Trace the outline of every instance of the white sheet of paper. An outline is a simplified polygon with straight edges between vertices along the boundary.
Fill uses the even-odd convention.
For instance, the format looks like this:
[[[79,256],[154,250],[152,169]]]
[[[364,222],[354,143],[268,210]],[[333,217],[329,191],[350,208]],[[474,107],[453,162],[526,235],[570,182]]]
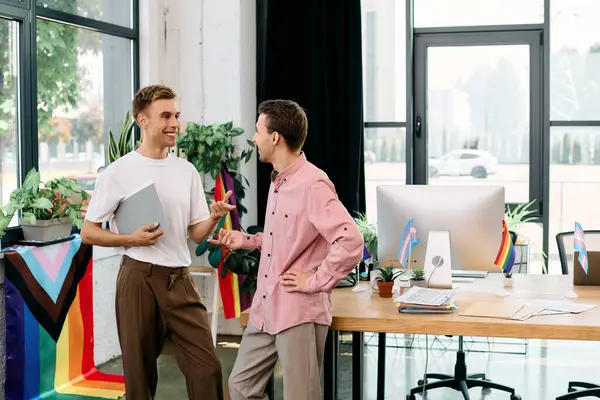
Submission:
[[[566,301],[536,299],[529,302],[527,304],[534,307],[540,307],[541,309],[572,313],[579,313],[587,311],[596,307],[596,306],[592,304],[588,304]]]

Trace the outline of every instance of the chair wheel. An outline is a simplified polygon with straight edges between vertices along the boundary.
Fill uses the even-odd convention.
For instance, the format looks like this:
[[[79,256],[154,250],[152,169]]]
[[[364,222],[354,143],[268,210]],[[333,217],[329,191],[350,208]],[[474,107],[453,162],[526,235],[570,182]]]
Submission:
[[[512,394],[510,398],[510,400],[522,400],[520,395],[514,394]]]
[[[428,383],[428,382],[421,379],[419,380],[418,380],[417,384],[418,386],[422,386],[424,383]]]

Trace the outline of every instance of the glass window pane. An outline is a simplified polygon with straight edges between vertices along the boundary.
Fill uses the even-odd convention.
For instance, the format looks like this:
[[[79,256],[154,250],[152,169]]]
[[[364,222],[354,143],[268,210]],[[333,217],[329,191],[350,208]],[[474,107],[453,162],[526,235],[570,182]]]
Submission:
[[[551,120],[600,120],[600,53],[600,31],[598,27],[600,22],[600,0],[552,0],[550,18],[550,43],[551,54],[550,69],[550,90]]]
[[[427,56],[427,123],[429,162],[429,183],[443,185],[453,184],[494,185],[504,185],[507,204],[529,202],[529,108],[530,96],[529,63],[529,45],[496,46],[429,47]]]
[[[18,53],[19,45],[18,22],[0,19],[0,147],[0,193],[1,205],[7,204],[11,193],[18,185],[18,138],[20,129],[19,106],[19,70]],[[16,215],[11,222],[10,226],[17,225],[18,218]]]
[[[368,219],[375,222],[377,214],[376,187],[382,184],[405,184],[406,180],[406,140],[404,128],[365,128],[364,133],[365,180],[366,182],[366,210]]]
[[[575,221],[580,222],[584,230],[600,230],[600,214],[598,210],[598,198],[600,198],[600,127],[551,127],[551,134],[550,199],[549,232],[550,237],[549,258],[550,270],[560,274],[560,265],[558,257],[558,251],[555,237],[558,232],[573,231]],[[600,247],[592,250],[588,246],[588,250],[600,251]]]
[[[44,7],[80,16],[128,27],[132,27],[132,10],[132,0],[40,0],[36,0],[37,7]]]
[[[414,21],[415,27],[444,27],[467,26],[502,25],[511,24],[529,24],[542,23],[544,18],[544,0],[431,0],[414,0]]]
[[[80,29],[52,22],[40,20],[37,24],[38,113],[39,165],[42,181],[58,176],[66,176],[83,181],[86,186],[92,185],[89,180],[93,180],[101,167],[105,166],[107,138],[108,130],[112,131],[117,139],[123,119],[129,109],[133,94],[132,75],[132,53],[130,40]]]
[[[362,0],[362,29],[364,100],[364,115],[365,121],[372,122],[391,121],[402,122],[406,120],[406,61],[405,5],[403,1],[389,0]]]

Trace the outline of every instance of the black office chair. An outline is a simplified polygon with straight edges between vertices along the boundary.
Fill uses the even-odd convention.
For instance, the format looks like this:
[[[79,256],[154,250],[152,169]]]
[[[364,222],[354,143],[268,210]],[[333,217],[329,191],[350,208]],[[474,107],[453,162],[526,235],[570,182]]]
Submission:
[[[568,232],[557,233],[556,238],[559,257],[561,265],[562,274],[567,275],[571,275],[573,271],[574,259],[574,245],[573,247],[574,234],[573,230]],[[557,397],[556,400],[568,400],[589,397],[596,397],[600,398],[600,385],[585,382],[571,381],[568,384],[568,393],[564,395]],[[587,248],[600,248],[600,230],[589,230],[584,232]]]
[[[465,354],[463,350],[463,336],[459,336],[457,358],[455,368],[454,376],[435,373],[427,373],[425,379],[439,379],[431,383],[419,379],[417,387],[413,388],[407,396],[407,400],[416,400],[416,394],[422,393],[424,389],[427,391],[438,388],[450,388],[462,392],[464,399],[470,400],[468,389],[475,387],[480,387],[484,390],[489,390],[494,389],[510,393],[510,400],[521,400],[521,396],[516,394],[514,389],[509,387],[492,382],[486,379],[485,374],[473,374],[467,375],[467,369],[465,361]]]

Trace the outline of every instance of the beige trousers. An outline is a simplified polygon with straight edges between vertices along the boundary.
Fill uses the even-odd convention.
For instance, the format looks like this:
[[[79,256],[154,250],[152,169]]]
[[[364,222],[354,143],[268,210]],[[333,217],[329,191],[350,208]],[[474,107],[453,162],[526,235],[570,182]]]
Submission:
[[[305,323],[286,330],[274,336],[259,330],[249,323],[244,332],[237,358],[229,379],[230,400],[267,400],[268,396],[264,392],[278,358],[282,369],[284,393],[283,398],[287,400],[321,400],[321,376],[324,354],[324,347],[329,327],[312,323]]]

